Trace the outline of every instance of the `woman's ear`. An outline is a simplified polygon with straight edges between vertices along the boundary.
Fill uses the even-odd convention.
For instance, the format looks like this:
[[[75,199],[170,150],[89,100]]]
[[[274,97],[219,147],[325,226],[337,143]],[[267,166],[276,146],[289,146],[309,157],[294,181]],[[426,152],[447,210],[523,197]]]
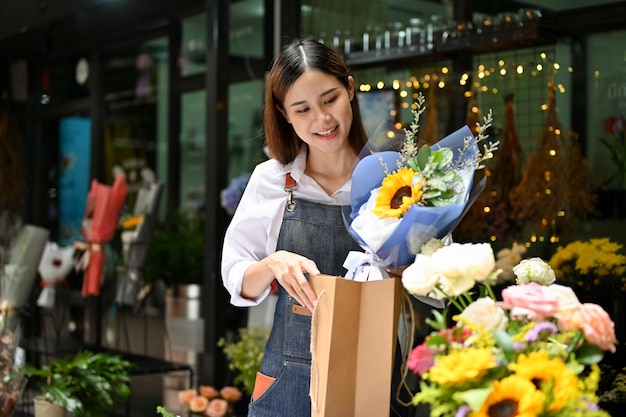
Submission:
[[[288,123],[291,123],[287,115],[285,110],[284,109],[280,104],[276,104],[276,109],[281,113]]]
[[[354,79],[352,76],[348,76],[348,80],[349,86],[348,91],[350,102],[354,97],[355,93],[354,86]]]

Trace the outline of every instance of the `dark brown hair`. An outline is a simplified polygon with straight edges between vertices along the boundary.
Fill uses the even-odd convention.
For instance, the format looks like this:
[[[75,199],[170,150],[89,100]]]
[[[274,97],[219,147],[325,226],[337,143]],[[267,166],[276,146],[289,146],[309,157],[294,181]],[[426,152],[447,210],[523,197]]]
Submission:
[[[264,121],[265,138],[271,157],[285,164],[295,159],[298,154],[303,143],[280,111],[288,90],[307,68],[319,71],[336,77],[347,89],[351,88],[348,79],[350,75],[347,65],[335,51],[323,44],[312,39],[294,40],[283,49],[282,54],[276,58],[272,66],[267,79],[265,94]],[[348,136],[348,142],[357,155],[363,148],[367,141],[367,135],[363,126],[358,101],[355,95],[351,101],[353,120]]]

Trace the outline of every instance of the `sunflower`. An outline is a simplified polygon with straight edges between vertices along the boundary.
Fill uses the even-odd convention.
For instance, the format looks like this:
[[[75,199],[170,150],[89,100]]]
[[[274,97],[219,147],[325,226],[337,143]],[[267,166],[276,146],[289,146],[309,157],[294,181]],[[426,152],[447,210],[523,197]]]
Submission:
[[[542,410],[545,399],[545,395],[540,391],[536,390],[534,384],[527,379],[516,375],[512,375],[499,381],[494,381],[493,391],[489,395],[478,412],[471,415],[474,417],[536,417]]]
[[[453,351],[449,354],[438,359],[435,365],[429,370],[427,378],[431,381],[442,385],[462,383],[473,380],[486,374],[488,370],[496,366],[496,361],[492,353],[490,348],[470,348],[466,349]]]
[[[372,212],[382,218],[387,218],[392,217],[399,218],[405,215],[411,206],[420,201],[423,193],[422,188],[422,183],[419,182],[414,185],[412,183],[415,171],[409,167],[404,167],[388,175],[383,180],[379,193],[376,199],[376,206]]]
[[[538,389],[550,391],[551,400],[547,410],[554,411],[558,411],[571,400],[578,396],[578,379],[575,373],[559,358],[550,359],[547,352],[543,350],[529,353],[528,356],[521,354],[518,358],[517,362],[509,364],[509,369],[513,370],[515,374],[534,383]]]

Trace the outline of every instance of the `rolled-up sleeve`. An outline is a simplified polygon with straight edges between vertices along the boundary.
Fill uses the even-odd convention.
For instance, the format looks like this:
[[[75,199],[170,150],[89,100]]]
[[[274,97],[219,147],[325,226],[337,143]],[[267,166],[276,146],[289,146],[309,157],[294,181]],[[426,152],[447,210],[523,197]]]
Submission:
[[[278,232],[282,218],[282,200],[286,200],[286,195],[283,189],[277,185],[276,168],[267,170],[267,166],[257,167],[253,173],[225,235],[222,253],[222,259],[221,270],[223,283],[231,297],[230,304],[243,307],[257,305],[266,298],[270,291],[269,285],[263,294],[255,299],[249,299],[241,297],[241,292],[244,274],[249,267],[275,251]]]

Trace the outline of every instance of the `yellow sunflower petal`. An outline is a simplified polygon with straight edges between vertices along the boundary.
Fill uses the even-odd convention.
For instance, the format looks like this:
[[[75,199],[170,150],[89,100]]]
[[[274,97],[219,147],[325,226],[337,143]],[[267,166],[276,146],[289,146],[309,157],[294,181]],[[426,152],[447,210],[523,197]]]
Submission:
[[[373,212],[381,218],[387,218],[392,217],[399,218],[403,217],[409,209],[421,199],[422,193],[422,183],[417,183],[416,185],[412,185],[413,178],[415,171],[408,167],[404,167],[396,171],[389,174],[384,178],[378,195],[376,199],[376,205]]]

